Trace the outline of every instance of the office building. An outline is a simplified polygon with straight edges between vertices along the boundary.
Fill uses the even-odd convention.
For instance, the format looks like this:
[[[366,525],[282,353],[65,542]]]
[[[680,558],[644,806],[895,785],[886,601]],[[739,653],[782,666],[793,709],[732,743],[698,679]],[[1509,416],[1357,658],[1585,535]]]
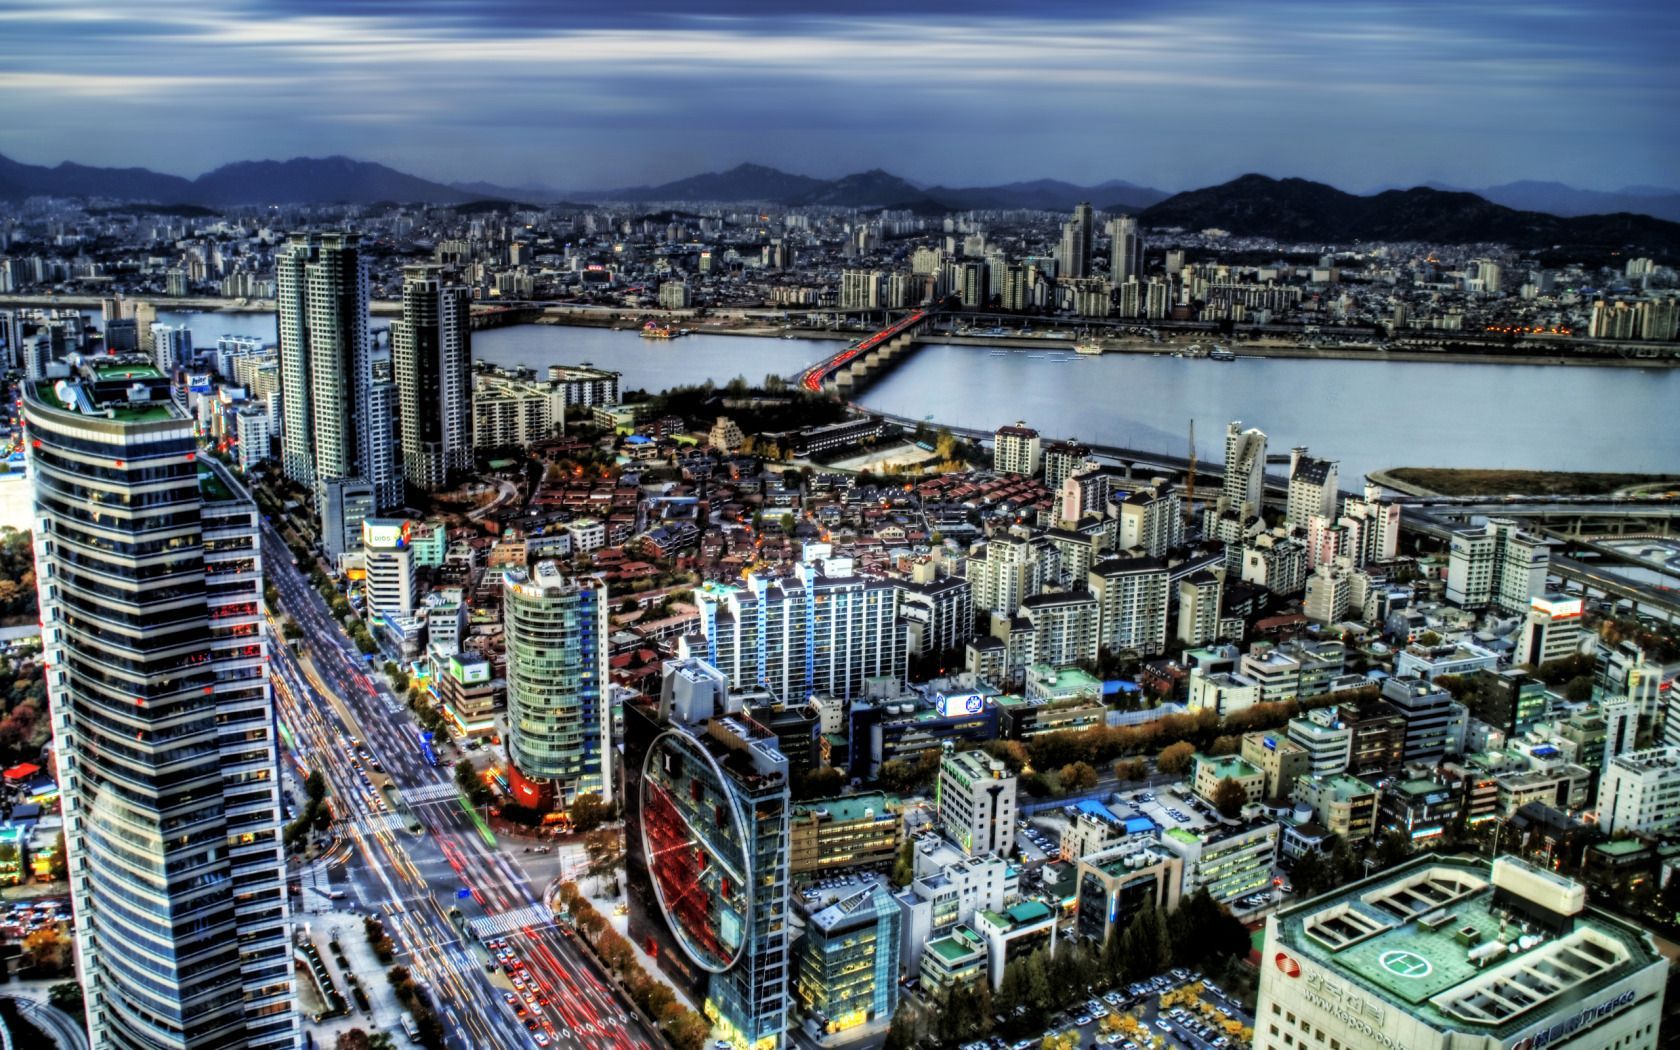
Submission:
[[[989,979],[994,992],[1000,987],[1005,969],[1009,963],[1042,950],[1053,952],[1056,944],[1058,912],[1039,900],[1023,900],[999,910],[980,910],[973,916],[971,927],[986,942]]]
[[[993,855],[1006,858],[1013,854],[1018,782],[1002,762],[979,750],[957,751],[947,744],[940,763],[935,804],[937,820],[955,842],[970,856]]]
[[[1019,421],[1012,426],[999,427],[994,434],[993,470],[999,473],[1033,476],[1039,474],[1042,464],[1042,446],[1040,437],[1037,431]]]
[[[1680,826],[1680,748],[1663,746],[1619,754],[1603,769],[1599,789],[1599,823],[1607,835],[1625,831],[1647,836],[1670,835]]]
[[[1137,915],[1152,908],[1170,912],[1178,906],[1182,872],[1182,858],[1160,846],[1150,835],[1129,835],[1110,847],[1077,855],[1074,932],[1099,946],[1122,933]]]
[[[694,591],[701,620],[701,634],[681,639],[680,655],[701,657],[725,673],[734,688],[766,688],[781,702],[799,702],[818,692],[848,699],[863,696],[866,680],[882,676],[902,683],[907,666],[909,630],[897,610],[898,589],[891,580],[852,576],[849,561],[831,558],[822,568],[810,560],[795,567],[795,576],[780,579],[755,573],[738,586],[710,582]],[[827,568],[842,574],[826,576]]]
[[[1480,527],[1455,531],[1451,537],[1445,595],[1449,602],[1467,609],[1480,609],[1492,606],[1509,615],[1527,615],[1532,599],[1543,596],[1550,552],[1542,537],[1520,530],[1512,520],[1492,518]]]
[[[501,709],[501,689],[494,677],[491,661],[482,654],[456,652],[445,655],[435,648],[431,650],[433,665],[430,688],[443,713],[461,735],[470,738],[486,738],[496,734],[495,714]]]
[[[1314,820],[1328,831],[1355,845],[1371,838],[1376,830],[1378,791],[1372,784],[1343,772],[1325,775],[1309,774],[1297,777],[1291,796],[1300,804],[1310,809]]]
[[[1264,494],[1267,437],[1262,431],[1252,428],[1243,431],[1241,421],[1233,421],[1228,424],[1225,439],[1225,458],[1221,497],[1233,509],[1251,507],[1256,514],[1260,511]]]
[[[1446,756],[1457,706],[1448,692],[1423,680],[1414,678],[1390,677],[1382,683],[1381,696],[1404,721],[1404,742],[1400,761],[1407,765],[1437,765]]]
[[[150,331],[151,347],[154,365],[166,376],[172,377],[179,370],[191,367],[194,359],[192,336],[191,330],[186,325],[174,326],[162,322],[151,324]]]
[[[281,401],[282,468],[287,477],[323,498],[319,486],[330,481],[356,478],[372,486],[376,510],[401,504],[403,492],[396,464],[394,422],[383,385],[376,391],[375,347],[367,328],[369,290],[367,269],[356,234],[334,233],[294,234],[276,254],[276,273]]]
[[[1343,772],[1348,768],[1351,756],[1352,728],[1341,720],[1338,709],[1334,706],[1313,709],[1290,720],[1287,729],[1288,738],[1303,747],[1308,755],[1309,769],[1312,774],[1323,777]]]
[[[1227,904],[1269,888],[1278,853],[1279,827],[1275,822],[1266,821],[1228,826],[1219,826],[1193,832],[1181,828],[1163,835],[1160,841],[1164,848],[1178,856],[1185,866],[1181,894],[1188,897],[1204,887],[1218,904]]]
[[[1222,781],[1230,780],[1242,788],[1247,802],[1259,802],[1265,795],[1266,781],[1265,774],[1257,767],[1236,755],[1212,756],[1198,752],[1193,755],[1190,782],[1194,795],[1211,804],[1215,801],[1217,790]]]
[[[614,795],[612,719],[607,690],[607,588],[601,580],[589,577],[566,578],[554,562],[542,561],[529,572],[510,570],[505,574],[502,600],[505,631],[508,776],[513,796],[522,806],[541,811],[565,811],[580,794],[595,794],[608,801]]]
[[[391,327],[392,356],[399,404],[403,476],[409,485],[424,492],[444,488],[453,476],[461,476],[472,468],[473,431],[471,421],[472,396],[470,290],[434,266],[406,266],[402,289],[402,316]]]
[[[260,608],[262,584],[258,511],[232,474],[198,451],[192,420],[170,401],[169,380],[147,355],[90,358],[57,384],[26,383],[22,390],[35,503],[35,551],[46,675],[63,812],[79,981],[93,1050],[289,1048],[298,1040],[279,799],[279,771]]]
[[[1303,745],[1282,734],[1270,731],[1257,731],[1242,735],[1240,756],[1247,763],[1259,771],[1263,778],[1263,797],[1268,799],[1289,798],[1297,780],[1311,772],[1313,756]]]
[[[1554,661],[1578,655],[1581,646],[1583,605],[1582,599],[1549,593],[1531,599],[1524,621],[1520,628],[1514,658],[1514,664],[1535,667]]]
[[[410,542],[412,523],[403,519],[368,518],[363,521],[361,543],[365,573],[364,588],[365,614],[369,621],[413,616],[417,599],[415,561]]]
[[[1668,968],[1647,931],[1586,904],[1586,886],[1504,855],[1494,861],[1426,855],[1269,915],[1263,940],[1253,1045],[1256,1050],[1293,1050],[1300,1047],[1384,1048],[1388,1050],[1601,1050],[1655,1050]]]
[[[646,948],[663,973],[697,1002],[725,1041],[736,1050],[782,1050],[790,995],[789,908],[789,805],[786,761],[767,732],[742,715],[738,699],[729,695],[723,675],[698,660],[667,661],[659,700],[638,697],[624,704],[623,808],[628,829],[626,863],[630,939]]]
[[[871,1022],[890,1020],[898,1004],[899,951],[902,923],[901,910],[892,895],[879,884],[869,883],[805,917],[805,933],[794,943],[794,994],[808,1018],[825,1034],[840,1033]]]
[[[796,879],[822,878],[831,873],[858,867],[890,865],[898,852],[902,841],[903,819],[897,802],[878,792],[808,801],[794,805],[791,818],[790,874]]]

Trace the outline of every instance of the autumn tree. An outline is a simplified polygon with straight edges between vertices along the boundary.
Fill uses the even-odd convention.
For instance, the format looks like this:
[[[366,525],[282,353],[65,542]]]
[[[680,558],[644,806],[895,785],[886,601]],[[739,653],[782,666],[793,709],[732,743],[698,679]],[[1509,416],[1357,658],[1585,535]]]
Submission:
[[[1180,775],[1188,770],[1196,750],[1189,742],[1181,741],[1164,747],[1157,756],[1157,768],[1160,773],[1170,775]]]
[[[1248,800],[1247,790],[1235,778],[1225,777],[1216,784],[1212,794],[1211,802],[1219,813],[1227,819],[1233,819],[1237,817]]]

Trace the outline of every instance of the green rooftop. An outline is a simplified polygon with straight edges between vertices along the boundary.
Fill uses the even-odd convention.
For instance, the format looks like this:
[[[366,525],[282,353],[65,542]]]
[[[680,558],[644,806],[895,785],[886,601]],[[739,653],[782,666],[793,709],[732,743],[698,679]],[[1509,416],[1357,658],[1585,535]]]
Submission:
[[[1198,773],[1205,768],[1210,769],[1213,776],[1217,779],[1230,779],[1239,780],[1263,776],[1262,772],[1239,756],[1233,755],[1213,756],[1198,752],[1194,757]]]
[[[1543,1020],[1595,1002],[1604,989],[1661,960],[1644,931],[1591,907],[1555,917],[1556,927],[1524,922],[1523,909],[1545,910],[1580,887],[1553,873],[1502,857],[1500,866],[1514,872],[1497,893],[1487,861],[1468,857],[1423,857],[1281,911],[1273,918],[1276,945],[1326,970],[1337,979],[1366,990],[1400,1014],[1413,1016],[1438,1031],[1470,1032],[1502,1040]]]
[[[1650,847],[1645,843],[1636,839],[1626,839],[1624,840],[1615,840],[1597,844],[1592,847],[1595,851],[1611,856],[1625,856],[1645,852]]]
[[[953,965],[962,963],[983,952],[979,946],[960,941],[955,937],[948,936],[929,941],[926,947],[946,962]]]
[[[872,793],[813,800],[797,804],[795,808],[796,815],[802,816],[816,810],[825,810],[833,821],[840,823],[848,823],[866,819],[866,813],[875,818],[892,815],[896,817],[885,793]]]
[[[202,468],[198,471],[197,478],[201,496],[206,502],[212,502],[231,501],[237,498],[235,493],[218,474],[207,468]]]
[[[104,381],[148,379],[163,378],[163,373],[154,366],[130,363],[130,364],[93,365],[93,372],[98,379]]]

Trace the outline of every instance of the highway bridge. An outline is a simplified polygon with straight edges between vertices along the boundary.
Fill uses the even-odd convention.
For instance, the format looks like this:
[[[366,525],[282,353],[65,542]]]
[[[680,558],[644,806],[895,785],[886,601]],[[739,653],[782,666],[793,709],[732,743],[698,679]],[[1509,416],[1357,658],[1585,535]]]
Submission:
[[[855,393],[912,349],[934,315],[928,310],[917,309],[873,334],[806,369],[799,378],[799,384],[812,393],[827,391],[845,397]]]

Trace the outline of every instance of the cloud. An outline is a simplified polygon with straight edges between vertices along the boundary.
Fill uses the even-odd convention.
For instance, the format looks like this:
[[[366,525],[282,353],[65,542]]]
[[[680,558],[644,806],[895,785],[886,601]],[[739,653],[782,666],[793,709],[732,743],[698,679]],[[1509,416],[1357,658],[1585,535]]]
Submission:
[[[10,70],[0,75],[0,149],[54,161],[53,148],[96,163],[95,149],[175,171],[284,150],[362,154],[433,176],[511,178],[538,165],[570,186],[661,178],[751,157],[821,159],[836,172],[880,166],[932,181],[1054,176],[1193,184],[1256,168],[1362,184],[1431,177],[1466,184],[1533,176],[1609,185],[1667,181],[1680,149],[1659,136],[1680,96],[1670,50],[1680,35],[1680,11],[1619,1],[1593,6],[1464,2],[1243,3],[1232,0],[915,3],[908,0],[807,0],[793,14],[764,0],[640,0],[614,5],[576,0],[234,0],[216,5],[157,0],[138,18],[127,5],[14,0],[0,16]],[[123,102],[120,125],[102,106]]]

